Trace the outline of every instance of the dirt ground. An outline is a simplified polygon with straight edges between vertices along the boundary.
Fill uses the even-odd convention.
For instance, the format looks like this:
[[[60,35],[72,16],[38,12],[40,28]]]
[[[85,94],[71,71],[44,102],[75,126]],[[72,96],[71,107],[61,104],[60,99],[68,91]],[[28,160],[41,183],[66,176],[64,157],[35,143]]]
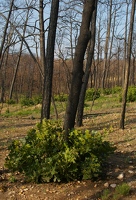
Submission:
[[[16,173],[16,182],[8,170],[4,168],[4,162],[5,158],[8,153],[7,147],[11,140],[17,138],[24,137],[29,129],[34,126],[40,119],[22,118],[0,118],[0,200],[101,200],[101,194],[104,189],[109,188],[112,193],[114,191],[116,186],[124,183],[128,183],[131,188],[130,195],[121,199],[128,200],[136,200],[136,118],[135,107],[131,107],[128,111],[126,115],[126,125],[124,130],[118,130],[119,119],[120,113],[116,110],[110,110],[110,112],[101,112],[92,114],[85,117],[84,122],[84,128],[100,130],[102,132],[107,132],[106,139],[113,143],[117,148],[115,154],[110,157],[108,161],[109,165],[109,168],[107,172],[107,176],[104,180],[100,180],[95,182],[89,181],[78,181],[67,183],[56,183],[42,184],[26,183],[23,177],[18,173]]]

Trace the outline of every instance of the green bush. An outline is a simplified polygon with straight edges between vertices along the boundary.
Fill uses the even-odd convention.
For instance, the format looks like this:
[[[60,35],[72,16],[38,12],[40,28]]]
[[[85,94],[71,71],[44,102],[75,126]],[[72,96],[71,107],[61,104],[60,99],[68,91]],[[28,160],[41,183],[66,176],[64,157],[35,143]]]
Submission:
[[[93,179],[98,177],[102,174],[103,170],[103,166],[106,161],[107,156],[115,150],[109,143],[110,142],[103,141],[101,134],[96,132],[91,132],[87,129],[84,133],[80,130],[74,130],[69,133],[69,141],[70,142],[66,143],[64,137],[64,133],[60,124],[58,121],[43,120],[42,124],[38,123],[36,128],[29,131],[25,139],[21,140],[14,140],[9,147],[9,155],[6,157],[5,166],[14,172],[17,171],[24,173],[28,180],[38,182],[49,182],[53,181],[55,182],[76,180],[87,179]]]
[[[105,95],[116,94],[120,94],[122,90],[122,88],[118,86],[111,88],[105,88],[103,91],[104,96]]]
[[[86,94],[85,99],[87,101],[92,101],[100,97],[100,90],[97,90],[93,88],[90,88],[86,90]]]
[[[105,88],[103,91],[104,96],[105,95],[109,95],[112,94],[112,88]]]
[[[21,101],[21,105],[24,106],[29,106],[34,105],[34,101],[30,98],[22,98]]]
[[[136,100],[136,87],[134,86],[132,86],[128,88],[127,101],[128,102],[135,102]]]
[[[120,94],[122,91],[122,87],[116,86],[112,88],[112,94]]]
[[[33,99],[34,106],[35,105],[43,103],[42,102],[42,95],[38,95],[40,96],[35,96]]]
[[[12,99],[8,99],[10,100],[7,100],[7,104],[15,104],[16,102],[16,101]]]
[[[54,95],[54,100],[59,102],[63,102],[67,101],[68,97],[68,95],[66,94],[60,93],[62,94]]]
[[[127,100],[128,104],[130,102],[135,102],[136,100],[136,87],[135,86],[131,86],[128,88],[127,96]],[[120,94],[119,99],[120,103],[122,100],[122,94]]]

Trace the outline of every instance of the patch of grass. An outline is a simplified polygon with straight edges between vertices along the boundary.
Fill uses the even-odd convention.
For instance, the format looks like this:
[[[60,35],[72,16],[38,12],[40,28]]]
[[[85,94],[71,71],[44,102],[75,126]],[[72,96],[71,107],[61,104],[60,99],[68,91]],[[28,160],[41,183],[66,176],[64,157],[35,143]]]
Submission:
[[[130,189],[131,189],[129,185],[126,183],[122,183],[122,184],[117,186],[114,191],[110,191],[110,189],[105,189],[102,194],[101,196],[101,200],[119,200],[124,197],[129,195],[130,193]]]
[[[130,192],[130,187],[127,183],[123,183],[123,184],[116,187],[115,192],[116,193],[122,196],[128,196]]]
[[[106,95],[107,96],[103,95],[105,96],[100,96],[100,98],[95,100],[93,108],[93,110],[103,109],[101,108],[105,109],[112,108],[116,108],[121,106],[121,102],[120,104],[118,96],[117,94],[113,94],[112,96]]]
[[[102,194],[101,199],[102,200],[109,200],[110,194],[110,190],[109,189],[105,189]]]
[[[16,110],[11,109],[11,112],[9,108],[6,109],[4,113],[1,114],[1,116],[9,118],[7,117],[22,117],[31,115],[38,114],[39,116],[40,112],[40,108],[36,108],[33,106],[30,107],[28,108],[29,107],[25,108],[21,108],[16,111]]]

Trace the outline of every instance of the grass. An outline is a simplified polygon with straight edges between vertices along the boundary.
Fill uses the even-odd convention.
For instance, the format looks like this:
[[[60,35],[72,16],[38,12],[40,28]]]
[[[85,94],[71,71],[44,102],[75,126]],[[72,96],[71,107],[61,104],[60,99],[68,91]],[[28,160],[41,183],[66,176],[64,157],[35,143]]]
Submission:
[[[84,112],[84,114],[89,114],[94,111],[98,111],[105,110],[105,111],[116,108],[121,108],[121,102],[119,102],[119,94],[117,93],[113,94],[107,95],[102,95],[97,99],[94,102],[90,101],[85,101]],[[40,117],[41,109],[41,107],[39,108],[36,107],[36,105],[22,106],[20,105],[22,104],[5,104],[7,103],[3,104],[3,109],[2,107],[0,116],[7,117],[19,117],[17,116],[26,117],[32,115],[36,115],[36,117]],[[68,102],[62,102],[56,101],[55,103],[57,110],[58,114],[61,116],[64,116],[60,114],[62,113],[64,113],[66,109],[66,103]],[[53,104],[51,104],[51,116],[54,116],[55,114],[55,110]],[[127,103],[127,106],[128,108],[131,103]],[[93,108],[92,106],[93,104]],[[92,111],[91,109],[92,107]]]
[[[130,193],[130,189],[131,189],[129,185],[126,183],[122,183],[122,184],[117,186],[114,191],[112,191],[109,189],[105,189],[102,194],[101,196],[101,200],[117,200],[121,199],[121,198],[129,195]]]
[[[8,105],[7,103],[4,103],[3,106],[0,116],[3,117],[26,117],[32,115],[39,115],[40,117],[41,109],[35,106],[21,106],[21,104]]]

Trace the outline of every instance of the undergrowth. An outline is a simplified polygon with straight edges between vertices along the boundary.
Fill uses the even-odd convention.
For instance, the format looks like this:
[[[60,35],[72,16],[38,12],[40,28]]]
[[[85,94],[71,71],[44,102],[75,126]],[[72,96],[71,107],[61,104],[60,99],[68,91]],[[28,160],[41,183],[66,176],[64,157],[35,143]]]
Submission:
[[[67,143],[64,138],[64,132],[59,121],[43,120],[43,122],[37,124],[36,128],[30,130],[25,138],[20,140],[14,140],[9,147],[9,153],[7,157],[6,156],[5,166],[9,169],[14,172],[18,171],[24,174],[27,180],[37,182],[57,182],[86,179],[95,179],[99,177],[103,174],[103,169],[107,158],[110,154],[114,152],[114,149],[110,143],[106,141],[104,141],[101,134],[97,132],[91,132],[88,130],[84,131],[73,129],[69,134],[69,142]]]

